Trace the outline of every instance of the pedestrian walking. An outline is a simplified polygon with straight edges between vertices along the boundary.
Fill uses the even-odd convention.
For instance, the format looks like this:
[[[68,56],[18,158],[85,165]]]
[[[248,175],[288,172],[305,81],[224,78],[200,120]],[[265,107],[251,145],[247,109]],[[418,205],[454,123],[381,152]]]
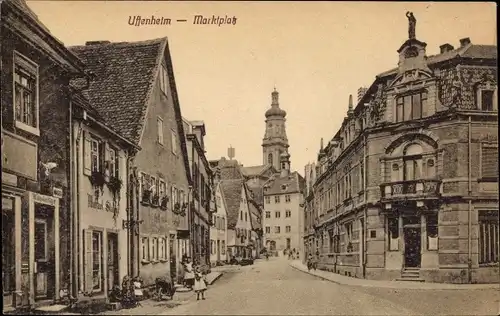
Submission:
[[[194,289],[197,295],[197,300],[201,299],[200,298],[200,293],[203,301],[204,299],[205,301],[205,292],[207,289],[206,281],[205,276],[201,271],[200,267],[198,266],[197,265],[195,272],[195,278]]]

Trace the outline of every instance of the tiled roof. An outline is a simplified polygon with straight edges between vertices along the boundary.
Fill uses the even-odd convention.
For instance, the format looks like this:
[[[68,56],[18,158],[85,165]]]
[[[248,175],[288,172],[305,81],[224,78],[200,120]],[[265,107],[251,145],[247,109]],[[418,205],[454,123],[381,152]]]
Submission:
[[[277,175],[273,177],[266,182],[264,186],[264,195],[287,194],[297,193],[302,192],[305,188],[305,182],[302,176],[297,172],[291,172],[288,176],[282,177],[281,175]]]
[[[103,116],[108,124],[126,138],[137,144],[139,143],[147,109],[149,96],[156,78],[157,69],[168,41],[165,38],[131,43],[127,42],[111,43],[107,42],[83,46],[75,46],[68,48],[84,61],[88,70],[94,73],[95,77],[91,82],[88,91],[89,101]]]
[[[497,47],[493,45],[480,45],[470,44],[463,47],[459,47],[453,50],[442,53],[436,55],[428,56],[427,64],[430,65],[445,61],[450,60],[458,56],[466,58],[489,59],[497,59]],[[397,73],[398,69],[397,67],[392,69],[381,73],[376,77],[384,77],[392,75]]]
[[[241,198],[241,192],[243,185],[243,180],[224,180],[220,182],[224,200],[226,206],[227,218],[227,225],[228,229],[234,229],[237,223],[238,219],[240,202]]]
[[[241,170],[242,174],[247,177],[257,176],[264,172],[266,170],[272,166],[270,165],[260,165],[256,166],[242,167]]]
[[[239,179],[243,180],[243,175],[241,174],[240,167],[237,160],[233,160],[221,159],[218,165],[220,169],[220,173],[221,177],[222,180]]]

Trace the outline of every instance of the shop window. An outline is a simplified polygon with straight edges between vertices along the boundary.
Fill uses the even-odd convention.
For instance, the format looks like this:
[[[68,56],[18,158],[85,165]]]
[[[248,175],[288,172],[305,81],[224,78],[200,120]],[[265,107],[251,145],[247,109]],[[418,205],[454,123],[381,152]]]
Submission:
[[[389,247],[389,251],[398,251],[399,249],[399,219],[394,217],[389,217],[388,220],[388,233]]]
[[[436,214],[432,214],[427,216],[426,231],[427,229],[427,249],[430,250],[438,250],[438,215]]]

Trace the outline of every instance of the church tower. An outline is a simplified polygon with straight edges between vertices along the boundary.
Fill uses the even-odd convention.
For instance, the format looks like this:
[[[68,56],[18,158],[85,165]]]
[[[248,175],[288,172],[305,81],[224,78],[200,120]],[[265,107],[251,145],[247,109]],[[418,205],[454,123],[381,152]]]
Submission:
[[[271,108],[265,112],[266,121],[265,119],[266,127],[262,145],[263,151],[263,165],[269,164],[274,166],[276,170],[280,171],[282,166],[281,161],[281,155],[285,153],[288,154],[288,148],[289,146],[286,134],[285,122],[286,112],[279,107],[279,94],[275,88],[272,94],[272,99]],[[290,168],[289,164],[287,167]]]

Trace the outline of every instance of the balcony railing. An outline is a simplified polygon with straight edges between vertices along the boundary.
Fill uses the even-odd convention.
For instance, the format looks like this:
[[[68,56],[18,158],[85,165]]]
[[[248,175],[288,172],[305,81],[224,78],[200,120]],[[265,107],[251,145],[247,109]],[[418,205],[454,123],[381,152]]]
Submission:
[[[436,196],[440,194],[440,187],[441,181],[432,179],[421,179],[417,180],[402,181],[383,184],[381,186],[381,192],[382,198],[388,198],[404,196],[413,195]]]

